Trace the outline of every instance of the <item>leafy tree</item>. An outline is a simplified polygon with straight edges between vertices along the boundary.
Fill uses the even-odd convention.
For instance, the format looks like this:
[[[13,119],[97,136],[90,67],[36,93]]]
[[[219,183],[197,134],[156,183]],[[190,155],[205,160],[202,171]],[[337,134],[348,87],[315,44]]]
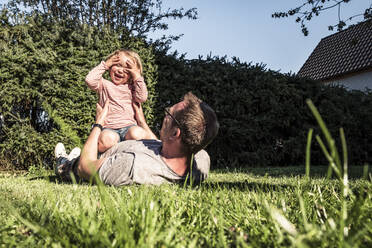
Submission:
[[[168,24],[164,21],[170,18],[177,19],[187,18],[192,19],[197,19],[197,12],[195,7],[187,10],[182,8],[176,9],[169,9],[163,10],[162,5],[162,0],[10,0],[7,7],[15,13],[19,13],[21,7],[28,13],[38,12],[47,16],[57,21],[61,21],[72,20],[77,23],[98,27],[100,30],[104,27],[116,32],[141,38],[146,38],[148,33],[157,30],[168,30]],[[164,36],[155,42],[155,44],[161,46],[169,48],[169,44],[174,40],[180,39],[181,35]]]
[[[333,25],[329,25],[327,29],[332,30],[336,27],[339,32],[346,26],[348,22],[355,18],[363,16],[363,20],[372,20],[372,4],[359,14],[351,16],[346,19],[342,19],[340,15],[342,7],[353,0],[306,0],[303,4],[287,11],[288,12],[276,12],[272,14],[272,18],[283,18],[291,16],[296,16],[296,22],[301,24],[301,28],[303,35],[307,36],[309,32],[306,26],[306,22],[308,22],[314,17],[319,15],[327,10],[337,8],[338,10],[338,23]]]

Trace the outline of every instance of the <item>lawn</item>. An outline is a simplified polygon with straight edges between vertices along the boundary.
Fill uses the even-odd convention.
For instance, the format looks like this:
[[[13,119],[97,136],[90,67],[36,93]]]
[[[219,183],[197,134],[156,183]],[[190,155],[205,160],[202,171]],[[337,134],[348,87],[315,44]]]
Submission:
[[[313,247],[335,247],[339,246],[372,247],[372,192],[371,175],[366,179],[361,179],[363,167],[356,166],[349,168],[350,182],[350,192],[346,198],[342,197],[339,180],[325,178],[327,167],[311,167],[311,181],[304,176],[304,168],[297,167],[275,168],[255,168],[244,171],[213,171],[207,181],[198,186],[172,185],[151,186],[137,185],[121,187],[112,187],[83,184],[67,184],[59,181],[48,171],[20,174],[0,172],[0,247],[236,247],[286,247],[290,246]],[[342,210],[343,203],[347,208],[345,219]]]

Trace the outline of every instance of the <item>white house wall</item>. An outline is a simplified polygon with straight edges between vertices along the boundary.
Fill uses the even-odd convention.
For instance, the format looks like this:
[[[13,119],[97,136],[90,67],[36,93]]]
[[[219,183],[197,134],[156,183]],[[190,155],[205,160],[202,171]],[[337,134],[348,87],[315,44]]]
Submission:
[[[369,72],[366,72],[355,75],[332,81],[328,81],[327,84],[341,84],[345,86],[347,88],[351,90],[362,90],[362,91],[368,88],[372,90],[372,71],[367,71]]]

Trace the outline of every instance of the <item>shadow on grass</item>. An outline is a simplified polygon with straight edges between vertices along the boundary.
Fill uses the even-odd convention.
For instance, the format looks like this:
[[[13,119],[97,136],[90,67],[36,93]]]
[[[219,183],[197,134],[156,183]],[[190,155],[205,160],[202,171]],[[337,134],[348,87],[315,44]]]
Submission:
[[[219,182],[209,181],[194,185],[190,188],[196,189],[198,186],[202,189],[211,190],[221,190],[226,189],[230,190],[249,191],[262,191],[266,192],[275,191],[281,191],[285,189],[294,189],[295,187],[291,185],[285,184],[275,184],[255,182],[249,182],[245,180],[241,181],[229,182],[230,181],[223,182]],[[39,180],[45,180],[51,183],[60,184],[69,184],[67,185],[73,184],[73,182],[65,181],[59,177],[54,175],[50,175],[48,176],[36,176],[29,179],[30,181]],[[89,185],[89,182],[84,181],[82,182],[78,182],[79,185]],[[184,183],[180,183],[179,186],[183,188]]]
[[[39,180],[46,180],[52,183],[60,184],[64,183],[65,184],[72,184],[72,182],[67,181],[63,180],[59,177],[55,175],[50,175],[48,176],[38,176],[32,177],[28,180],[30,181]]]
[[[65,180],[61,179],[61,177],[54,175],[47,175],[43,176],[38,176],[32,177],[28,180],[30,181],[39,180],[45,180],[51,183],[60,184],[65,184],[70,185],[72,184],[83,185],[87,186],[85,185],[95,186],[96,184],[95,182],[89,181],[81,179],[78,179],[75,184],[75,182]]]
[[[48,176],[36,176],[29,179],[30,181],[39,180],[45,180],[51,183],[60,184],[66,184],[70,185],[71,184],[75,184],[71,181],[67,181],[62,179],[58,176],[54,175],[50,175]],[[81,185],[85,185],[92,184],[87,181],[78,181],[77,184]]]
[[[244,168],[232,170],[226,169],[222,169],[214,170],[214,172],[219,173],[243,173],[252,174],[258,176],[283,177],[305,176],[305,166],[292,166],[288,167],[272,167],[250,168]],[[311,166],[310,171],[310,177],[317,178],[326,178],[327,174],[328,166]],[[363,166],[349,166],[348,173],[349,179],[359,179],[363,177]],[[371,173],[371,168],[369,168],[369,173]]]
[[[211,182],[209,181],[202,184],[201,188],[209,190],[225,190],[223,189],[229,190],[250,191],[268,192],[277,191],[282,191],[286,189],[293,189],[293,190],[297,187],[287,184],[275,184],[256,182],[241,181],[231,182]]]
[[[200,185],[201,189],[214,190],[224,190],[222,189],[245,191],[262,191],[266,192],[275,191],[282,191],[286,189],[292,190],[296,188],[295,186],[290,184],[276,183],[254,182],[245,180],[237,181],[227,181],[206,181]],[[244,173],[261,177],[270,177],[279,178],[288,177],[305,176],[305,170],[304,166],[292,167],[276,167],[254,168],[246,168],[230,170],[228,169],[224,169],[214,170],[213,172],[218,174]],[[57,184],[65,184],[69,185],[73,182],[63,180],[59,177],[55,175],[44,175],[42,176],[36,176],[29,179],[30,181],[39,180],[45,180]],[[328,166],[313,166],[310,171],[311,177],[314,178],[326,178],[327,174]],[[363,166],[353,166],[349,168],[349,179],[359,179],[363,177]],[[77,183],[81,185],[87,185],[91,183],[85,181]],[[371,169],[369,169],[369,173],[371,173]],[[180,184],[182,188],[183,183]]]

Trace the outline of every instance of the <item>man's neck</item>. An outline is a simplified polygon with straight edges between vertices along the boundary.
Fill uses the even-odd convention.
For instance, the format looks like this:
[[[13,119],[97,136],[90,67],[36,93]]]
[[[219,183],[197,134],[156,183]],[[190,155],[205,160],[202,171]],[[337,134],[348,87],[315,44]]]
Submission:
[[[189,156],[182,154],[171,149],[168,149],[163,146],[162,150],[161,151],[161,156],[164,161],[177,175],[181,176],[185,175],[186,171],[187,171],[189,159],[188,158]]]

